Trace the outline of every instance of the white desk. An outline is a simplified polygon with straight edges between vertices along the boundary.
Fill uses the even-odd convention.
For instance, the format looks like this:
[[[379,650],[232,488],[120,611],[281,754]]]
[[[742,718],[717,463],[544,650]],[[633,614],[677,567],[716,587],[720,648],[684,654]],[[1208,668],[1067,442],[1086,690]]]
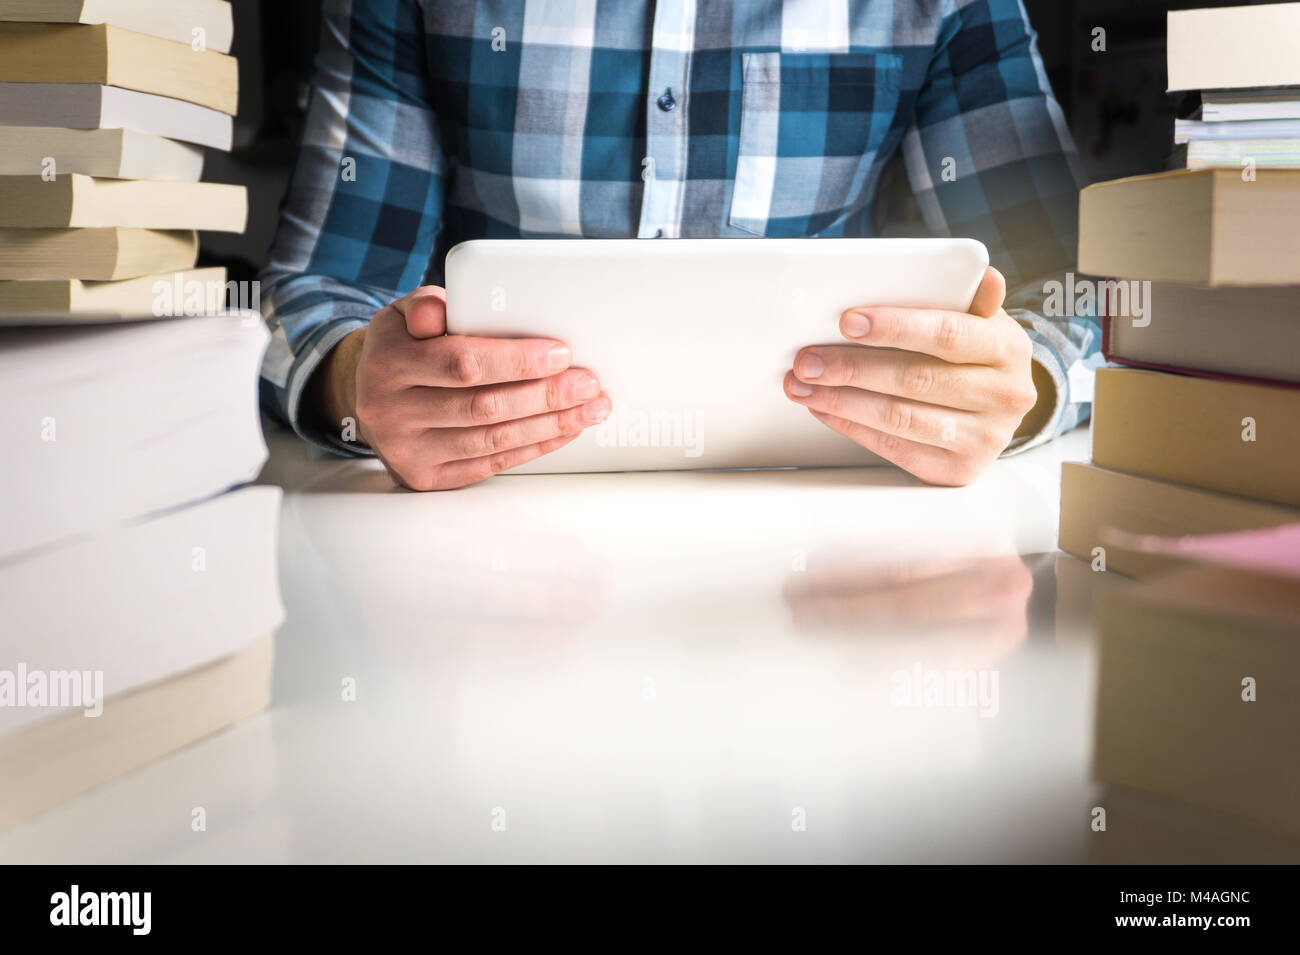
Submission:
[[[271,433],[272,459],[262,481],[284,485],[280,571],[287,620],[278,638],[272,710],[0,836],[0,857],[8,861],[140,862],[514,860],[811,861],[1086,861],[1096,789],[1088,780],[1093,662],[1086,631],[1053,623],[1059,462],[1088,456],[1087,431],[998,464],[975,487],[928,488],[893,470],[500,477],[462,491],[421,495],[396,491],[374,462],[321,459],[286,433]],[[900,706],[901,676],[920,673],[997,675],[996,706]],[[207,832],[189,829],[194,806],[207,809]],[[357,702],[342,701],[344,678],[356,680]]]

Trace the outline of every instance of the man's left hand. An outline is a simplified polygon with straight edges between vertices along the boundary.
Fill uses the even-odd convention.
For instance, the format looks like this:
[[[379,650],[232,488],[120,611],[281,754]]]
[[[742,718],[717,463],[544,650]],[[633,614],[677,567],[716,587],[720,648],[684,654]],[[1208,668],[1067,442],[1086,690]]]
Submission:
[[[852,344],[802,348],[784,382],[787,397],[809,409],[823,423],[871,451],[929,483],[954,486],[972,483],[1006,448],[1038,399],[1032,367],[1030,339],[1023,328],[1002,309],[1006,291],[1005,278],[990,266],[967,313],[929,309],[865,306],[845,312],[839,330]]]

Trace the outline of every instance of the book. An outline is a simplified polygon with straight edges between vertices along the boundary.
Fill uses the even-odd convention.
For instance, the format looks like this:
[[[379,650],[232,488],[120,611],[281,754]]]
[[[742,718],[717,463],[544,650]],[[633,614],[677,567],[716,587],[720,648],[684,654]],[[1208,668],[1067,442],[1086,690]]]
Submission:
[[[1140,367],[1295,383],[1300,379],[1300,286],[1249,286],[1213,288],[1172,283],[1152,283],[1147,303],[1147,313],[1139,323],[1128,317],[1103,317],[1103,352],[1109,361]]]
[[[1300,168],[1300,138],[1263,140],[1257,139],[1229,140],[1192,140],[1187,143],[1181,166],[1188,169],[1227,167],[1240,171],[1248,161],[1257,168]]]
[[[5,446],[7,467],[0,469],[0,558],[9,557],[201,499],[254,479],[266,458],[259,417],[257,377],[269,334],[259,314],[250,312],[115,325],[68,328],[5,329],[0,332],[0,402],[7,410],[0,418],[0,445]]]
[[[54,127],[81,129],[125,129],[228,151],[233,145],[233,120],[230,115],[172,98],[96,84],[67,84],[26,82],[0,83],[0,125]]]
[[[210,50],[198,52],[189,45],[107,25],[0,22],[0,82],[101,84],[174,98],[232,115],[236,112],[238,97],[238,74],[236,58]]]
[[[224,268],[205,268],[106,282],[89,282],[76,279],[48,281],[18,281],[0,282],[0,326],[58,323],[89,323],[171,317],[180,314],[197,314],[224,308],[227,273]],[[183,290],[199,285],[203,290],[202,306],[186,312],[184,295],[176,296],[172,291],[178,283]],[[159,282],[167,288],[160,295]]]
[[[198,182],[201,178],[205,158],[200,147],[126,129],[79,129],[31,126],[0,126],[0,176],[27,176],[57,174],[77,174],[100,178]]]
[[[198,239],[196,232],[106,228],[102,229],[38,229],[0,230],[0,280],[59,280],[71,278],[104,281],[125,279],[157,273],[189,270],[197,263]]]
[[[14,176],[0,177],[0,228],[138,228],[168,230],[184,229],[242,233],[247,225],[247,188],[241,185],[100,179],[73,174],[46,181],[40,177]]]
[[[172,753],[164,759],[125,774],[23,823],[0,831],[0,857],[10,864],[208,864],[273,862],[288,858],[293,843],[286,814],[258,810],[284,794],[283,753],[277,756],[275,720],[263,710]],[[210,821],[219,818],[222,840],[190,839],[188,826],[176,827],[175,799],[182,792],[197,792]],[[280,660],[273,659],[272,674]]]
[[[278,626],[284,615],[278,587],[277,529],[282,493],[275,487],[246,487],[0,564],[0,587],[5,594],[6,631],[0,639],[0,670],[11,674],[20,664],[29,674],[98,673],[80,701],[46,699],[36,706],[0,705],[0,736],[63,713],[97,709],[101,702],[232,654]],[[87,614],[93,614],[95,628],[86,628]]]
[[[1252,89],[1204,90],[1201,95],[1201,120],[1208,122],[1227,122],[1261,120],[1300,119],[1300,86]]]
[[[1107,529],[1114,528],[1134,534],[1170,536],[1220,533],[1280,526],[1300,521],[1300,510],[1101,468],[1090,464],[1067,462],[1062,465],[1061,509],[1058,547],[1088,563],[1089,570],[1098,558],[1097,548],[1101,548],[1106,570],[1142,579],[1177,566],[1179,562],[1172,558],[1113,546],[1106,537]]]
[[[1300,388],[1286,387],[1161,373],[1137,369],[1105,368],[1097,370],[1093,426],[1093,461],[1097,466],[1300,508]]]
[[[105,701],[103,715],[90,720],[75,712],[0,738],[0,829],[15,825],[266,709],[269,704],[273,664],[273,638],[266,634],[242,650],[201,667]]]
[[[1253,181],[1245,181],[1241,169],[1205,169],[1159,173],[1103,182],[1086,187],[1080,194],[1079,271],[1086,274],[1213,285],[1251,285],[1294,284],[1297,280],[1295,223],[1300,217],[1300,170],[1259,169]]]
[[[231,5],[227,0],[168,0],[164,3],[154,0],[0,0],[0,21],[13,21],[106,24],[187,44],[201,43],[207,49],[222,53],[230,52],[233,39],[233,21]]]
[[[1300,34],[1300,3],[1289,2],[1170,11],[1167,16],[1167,45],[1168,89],[1172,91],[1186,90],[1300,85],[1300,59],[1295,56],[1295,37]]]
[[[1179,144],[1194,140],[1227,141],[1250,140],[1281,140],[1300,138],[1300,119],[1275,119],[1226,122],[1220,121],[1211,122],[1192,119],[1175,119],[1174,143]]]
[[[1295,758],[1295,732],[1300,723],[1300,590],[1292,579],[1220,567],[1190,566],[1162,578],[1110,595],[1098,618],[1099,658],[1094,764],[1095,776],[1104,782],[1215,810],[1300,836],[1300,764]]]

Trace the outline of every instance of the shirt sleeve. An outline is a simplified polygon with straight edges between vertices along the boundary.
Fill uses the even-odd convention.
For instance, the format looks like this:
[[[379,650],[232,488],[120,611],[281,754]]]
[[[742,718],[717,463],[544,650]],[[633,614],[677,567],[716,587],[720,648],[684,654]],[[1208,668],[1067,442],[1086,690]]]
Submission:
[[[316,59],[310,107],[267,268],[261,274],[263,311],[273,335],[263,366],[261,386],[264,407],[316,445],[352,455],[365,452],[342,438],[342,422],[337,433],[321,433],[304,421],[299,409],[305,384],[326,354],[348,333],[367,324],[377,311],[421,285],[440,225],[444,202],[445,161],[429,99],[422,13],[416,0],[323,0],[321,46]]]
[[[1007,450],[1022,452],[1088,420],[1091,407],[1091,371],[1099,360],[1100,328],[1095,315],[1044,316],[1045,281],[1061,281],[1076,266],[1078,193],[1087,180],[1061,110],[1052,93],[1036,47],[1036,39],[1020,0],[950,0],[953,9],[943,20],[927,80],[919,92],[912,121],[903,138],[904,161],[923,216],[934,234],[974,237],[989,247],[991,263],[1003,273],[1011,291],[1005,307],[1033,340],[1035,358],[1056,386],[1055,405],[1047,425],[1036,434],[1023,436]]]

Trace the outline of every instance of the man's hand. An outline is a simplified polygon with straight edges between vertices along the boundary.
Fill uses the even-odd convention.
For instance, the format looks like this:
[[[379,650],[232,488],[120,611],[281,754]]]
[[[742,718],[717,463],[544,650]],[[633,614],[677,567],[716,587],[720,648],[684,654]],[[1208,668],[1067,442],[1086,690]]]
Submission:
[[[1007,286],[1000,272],[989,267],[967,314],[936,310],[868,306],[847,311],[840,320],[841,333],[854,344],[802,348],[785,380],[786,395],[834,430],[929,483],[960,486],[972,482],[1006,448],[1037,400],[1029,337],[1002,308]]]
[[[323,426],[341,430],[344,417],[356,419],[361,439],[373,449],[397,481],[414,490],[446,490],[474,483],[558,449],[608,416],[612,405],[588,370],[571,368],[572,352],[561,342],[550,339],[493,339],[446,335],[445,290],[426,286],[378,312],[368,326],[343,339],[313,377],[309,397]]]

